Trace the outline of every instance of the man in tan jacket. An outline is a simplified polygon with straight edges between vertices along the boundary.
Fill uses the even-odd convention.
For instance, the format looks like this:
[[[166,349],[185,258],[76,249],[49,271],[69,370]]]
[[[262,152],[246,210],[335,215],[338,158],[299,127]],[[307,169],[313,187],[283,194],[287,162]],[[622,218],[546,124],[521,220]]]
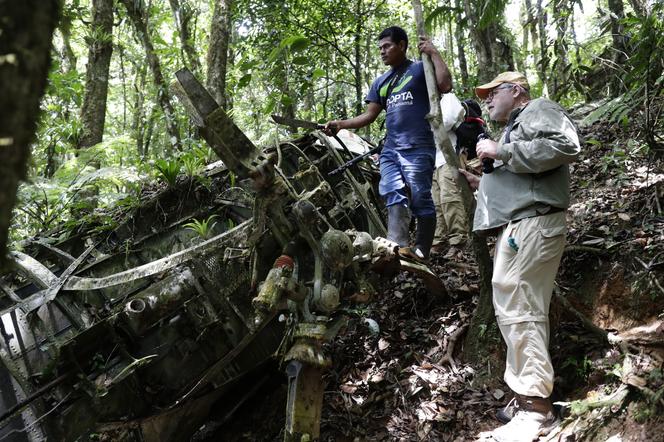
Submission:
[[[552,391],[554,374],[548,349],[549,337],[549,307],[555,278],[565,244],[566,227],[565,212],[569,205],[569,164],[578,158],[580,145],[575,125],[559,105],[545,98],[531,100],[527,78],[518,72],[503,72],[491,82],[476,88],[476,93],[486,104],[491,119],[506,125],[500,141],[484,140],[477,143],[478,158],[493,159],[495,170],[480,179],[462,170],[472,186],[479,186],[473,229],[478,232],[497,235],[492,283],[494,306],[498,324],[507,346],[505,381],[515,394],[515,399],[498,416],[505,424],[485,436],[498,441],[531,441],[546,433],[558,423],[549,397]]]

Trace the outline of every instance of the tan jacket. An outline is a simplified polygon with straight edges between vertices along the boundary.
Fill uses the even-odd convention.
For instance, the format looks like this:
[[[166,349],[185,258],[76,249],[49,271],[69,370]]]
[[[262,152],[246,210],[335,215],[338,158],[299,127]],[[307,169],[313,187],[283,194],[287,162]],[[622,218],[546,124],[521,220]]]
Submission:
[[[503,161],[496,161],[494,173],[482,175],[477,196],[477,205],[474,220],[474,230],[485,233],[513,221],[549,212],[552,208],[565,209],[569,206],[569,171],[568,164],[576,160],[580,152],[580,145],[575,126],[562,108],[554,102],[544,98],[539,98],[529,102],[516,118],[511,130],[509,143],[504,143],[505,131],[501,137],[498,148],[498,158]]]

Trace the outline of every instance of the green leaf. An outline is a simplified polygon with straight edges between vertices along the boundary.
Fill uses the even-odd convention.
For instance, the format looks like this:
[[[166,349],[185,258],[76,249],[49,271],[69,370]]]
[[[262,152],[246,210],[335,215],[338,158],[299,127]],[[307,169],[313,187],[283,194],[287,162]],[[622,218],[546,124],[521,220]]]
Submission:
[[[290,49],[294,52],[299,51],[304,49],[310,44],[310,40],[308,38],[301,36],[295,36],[290,44]]]
[[[248,85],[250,82],[252,78],[252,74],[247,74],[243,76],[242,76],[238,82],[237,86],[238,88],[242,88]]]
[[[246,72],[252,69],[258,65],[258,61],[254,60],[252,61],[246,61],[242,62],[239,66],[239,68],[242,72]]]
[[[280,100],[281,104],[285,106],[289,106],[293,104],[293,99],[290,97],[286,95],[283,95]]]
[[[268,63],[272,63],[281,55],[283,48],[280,44],[280,46],[274,48],[270,53],[268,57]]]
[[[287,47],[294,52],[299,51],[304,49],[310,44],[310,40],[304,36],[298,35],[293,35],[282,39],[278,47],[282,49]]]
[[[309,58],[306,56],[301,56],[293,58],[292,63],[296,65],[305,65],[309,64]]]
[[[320,68],[317,68],[313,71],[312,76],[312,80],[314,81],[320,78],[322,78],[326,75],[326,71]]]
[[[271,98],[266,101],[266,103],[264,113],[267,114],[271,114],[274,110],[276,104],[274,100],[274,99]]]

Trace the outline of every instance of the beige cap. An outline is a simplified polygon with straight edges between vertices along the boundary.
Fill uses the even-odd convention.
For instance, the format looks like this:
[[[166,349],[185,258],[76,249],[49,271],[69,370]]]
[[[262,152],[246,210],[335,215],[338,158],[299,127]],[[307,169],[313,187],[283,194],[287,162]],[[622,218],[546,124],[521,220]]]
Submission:
[[[485,99],[491,90],[502,84],[506,83],[515,84],[520,86],[529,91],[529,84],[527,78],[522,73],[508,71],[500,74],[488,83],[475,88],[476,95],[481,99]]]

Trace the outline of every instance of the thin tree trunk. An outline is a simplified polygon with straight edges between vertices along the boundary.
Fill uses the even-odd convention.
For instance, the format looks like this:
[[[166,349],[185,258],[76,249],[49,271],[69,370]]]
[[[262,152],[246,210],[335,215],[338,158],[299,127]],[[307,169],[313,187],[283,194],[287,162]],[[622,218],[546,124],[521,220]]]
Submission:
[[[623,68],[627,58],[627,50],[628,40],[625,34],[624,28],[621,22],[625,17],[623,4],[622,0],[608,0],[608,8],[611,13],[610,17],[613,55],[612,60],[617,70]],[[616,97],[622,92],[621,83],[620,79],[621,75],[617,73],[612,79],[611,96]]]
[[[181,52],[183,64],[189,68],[196,76],[200,73],[201,66],[195,46],[195,41],[191,31],[191,22],[194,17],[194,10],[191,6],[188,0],[169,0],[170,5],[173,12],[175,21],[178,31],[181,44]]]
[[[363,16],[361,6],[362,4],[362,0],[355,0],[355,18],[356,22],[355,24],[354,47],[354,67],[355,101],[355,109],[356,115],[360,115],[363,111],[364,105],[362,86],[362,76],[361,67],[362,49],[361,45]]]
[[[283,58],[282,72],[283,74],[279,80],[277,86],[282,94],[282,96],[287,98],[285,104],[282,100],[281,114],[289,118],[294,119],[296,115],[296,103],[294,98],[291,93],[289,82],[289,78],[290,74],[287,60]],[[294,133],[298,131],[294,128],[289,128],[290,131]]]
[[[56,169],[56,163],[55,159],[57,142],[58,138],[55,136],[50,136],[46,151],[46,166],[44,172],[44,177],[49,179],[53,177]]]
[[[144,134],[143,155],[144,159],[148,157],[150,147],[155,124],[156,112],[156,108],[154,107],[150,110],[150,114],[145,125]]]
[[[543,0],[537,0],[537,19],[539,39],[540,57],[540,62],[538,63],[539,69],[539,77],[542,81],[542,83],[550,92],[552,88],[552,76],[547,76],[547,70],[548,72],[550,58],[548,53],[547,34],[546,28],[548,19],[547,13],[542,4]]]
[[[81,113],[82,132],[78,142],[77,148],[86,148],[100,143],[103,138],[107,100],[110,62],[112,53],[113,0],[92,0],[92,19],[89,43],[88,61],[86,73],[85,93]]]
[[[451,68],[453,65],[453,61],[455,57],[455,37],[454,39],[452,20],[447,20],[446,47],[446,60],[448,60]]]
[[[63,14],[59,24],[59,28],[63,43],[63,53],[66,63],[64,67],[65,72],[69,73],[76,71],[77,59],[75,54],[71,46],[71,30],[72,22],[74,18],[72,14]]]
[[[529,25],[528,18],[528,9],[527,0],[524,0],[524,3],[521,4],[520,15],[519,17],[522,30],[521,56],[518,58],[517,69],[522,72],[526,72],[528,68],[527,64],[529,47],[529,36],[528,29]]]
[[[133,136],[136,141],[137,153],[143,158],[147,157],[144,148],[145,109],[144,106],[145,97],[144,95],[145,85],[146,69],[144,65],[139,65],[134,67],[136,72],[134,83],[134,104],[132,126],[132,132]]]
[[[130,19],[143,45],[146,55],[147,61],[153,77],[153,81],[157,89],[157,100],[164,114],[165,118],[166,127],[169,137],[170,147],[181,151],[181,145],[179,129],[176,121],[174,109],[171,100],[171,96],[163,76],[160,62],[155,52],[149,33],[146,15],[142,2],[137,2],[134,0],[120,0],[126,8]]]
[[[221,108],[227,109],[228,101],[228,97],[226,91],[226,80],[231,30],[231,16],[232,0],[214,0],[214,9],[211,22],[210,35],[210,42],[207,57],[207,62],[208,66],[206,86]]]
[[[553,17],[556,28],[557,36],[554,45],[554,50],[556,57],[554,65],[555,71],[552,76],[553,77],[551,95],[554,100],[559,100],[568,84],[569,71],[567,67],[569,63],[568,53],[567,32],[569,24],[569,19],[573,8],[569,0],[555,0],[553,7]]]
[[[542,50],[541,43],[538,36],[538,30],[539,20],[535,16],[533,6],[531,0],[524,0],[524,5],[526,9],[526,26],[523,31],[525,36],[530,31],[530,38],[532,46],[532,51],[534,60],[534,64],[537,75],[541,84],[546,85],[546,78],[543,71],[539,66],[539,60],[542,60]],[[537,54],[539,54],[539,58],[538,60]]]
[[[125,132],[127,124],[127,107],[128,103],[127,88],[127,83],[125,63],[124,50],[124,46],[118,45],[120,61],[120,72],[122,85],[123,105],[122,131]]]
[[[456,31],[455,35],[457,42],[457,48],[459,65],[461,76],[461,81],[463,89],[463,95],[466,96],[470,94],[469,81],[469,76],[465,48],[465,42],[464,29],[462,26],[461,5],[460,0],[455,0],[456,18],[455,31]]]
[[[25,179],[31,143],[34,137],[35,129],[39,113],[39,105],[46,86],[51,59],[52,36],[61,11],[61,2],[56,0],[26,0],[19,2],[0,2],[0,17],[2,17],[2,31],[0,35],[0,53],[2,57],[0,64],[0,268],[4,268],[6,261],[6,248],[12,212],[16,199],[16,192],[20,181]]]

